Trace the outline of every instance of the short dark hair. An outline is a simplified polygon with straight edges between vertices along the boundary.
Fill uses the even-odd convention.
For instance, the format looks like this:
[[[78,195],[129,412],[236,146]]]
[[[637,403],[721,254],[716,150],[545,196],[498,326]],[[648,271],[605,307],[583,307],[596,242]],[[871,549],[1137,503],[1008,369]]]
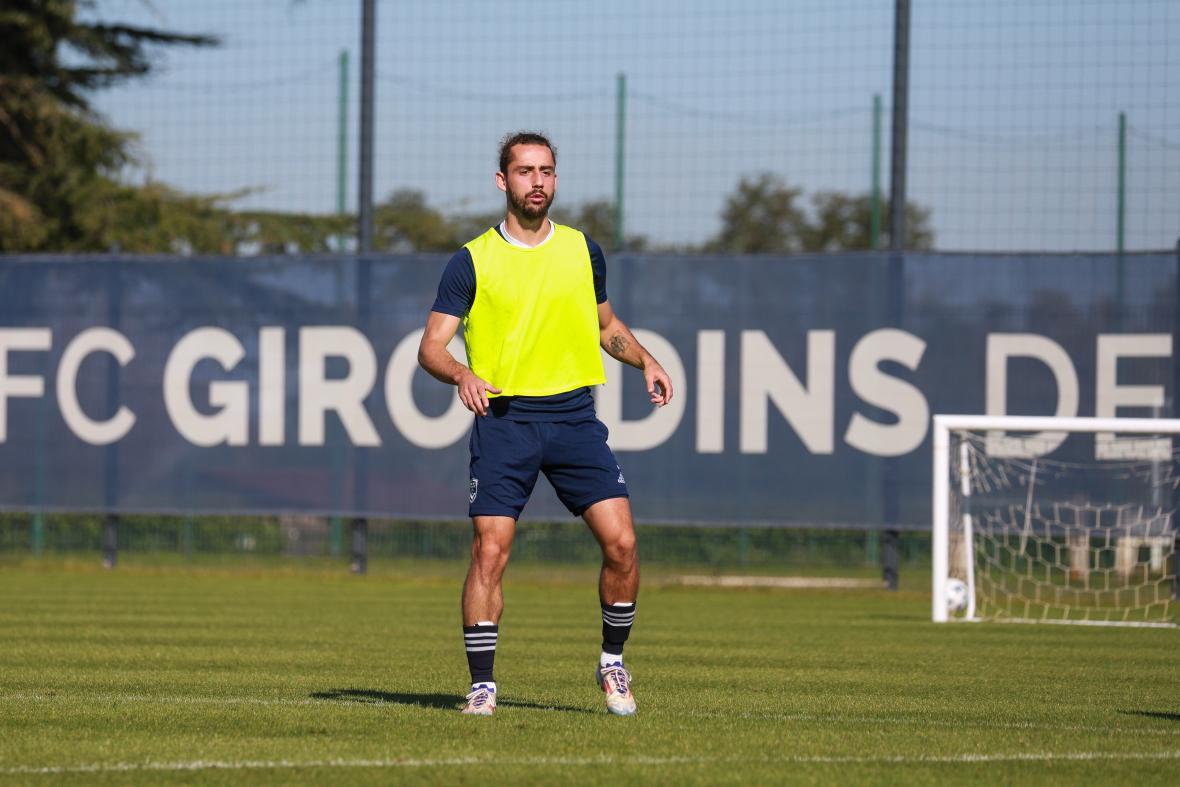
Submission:
[[[555,147],[545,135],[539,132],[529,131],[519,131],[508,134],[504,137],[501,143],[499,155],[499,171],[506,174],[511,158],[511,151],[514,146],[521,145],[538,145],[547,147],[551,152],[556,167],[557,152]]]

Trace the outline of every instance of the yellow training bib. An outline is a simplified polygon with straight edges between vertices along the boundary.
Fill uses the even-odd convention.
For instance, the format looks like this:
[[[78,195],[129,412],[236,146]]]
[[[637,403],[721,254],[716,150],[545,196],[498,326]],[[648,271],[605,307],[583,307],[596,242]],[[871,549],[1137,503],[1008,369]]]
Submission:
[[[599,349],[600,335],[593,272],[585,236],[577,230],[555,224],[551,239],[533,249],[510,245],[494,227],[465,245],[472,257],[476,281],[476,297],[464,321],[464,335],[469,365],[475,374],[502,390],[501,396],[547,396],[606,382]]]

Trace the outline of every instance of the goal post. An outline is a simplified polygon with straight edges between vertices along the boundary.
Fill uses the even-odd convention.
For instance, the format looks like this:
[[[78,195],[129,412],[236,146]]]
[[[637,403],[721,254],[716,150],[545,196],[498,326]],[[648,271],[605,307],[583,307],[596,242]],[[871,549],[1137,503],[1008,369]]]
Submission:
[[[1180,484],[1172,438],[1180,434],[1180,419],[953,415],[933,416],[932,618],[933,622],[995,620],[1003,621],[1175,627],[1180,623],[1180,601],[1176,600],[1178,534],[1174,512]],[[948,602],[949,586],[956,580],[966,586],[966,598],[953,610]]]

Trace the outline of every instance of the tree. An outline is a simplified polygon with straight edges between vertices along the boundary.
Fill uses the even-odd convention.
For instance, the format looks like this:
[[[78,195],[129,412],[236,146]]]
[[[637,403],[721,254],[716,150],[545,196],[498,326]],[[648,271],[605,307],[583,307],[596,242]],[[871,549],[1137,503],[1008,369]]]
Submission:
[[[807,217],[796,201],[802,191],[787,186],[780,178],[770,173],[763,173],[753,178],[742,177],[735,192],[728,197],[722,212],[722,228],[718,236],[707,245],[707,250],[746,253],[788,253],[803,251],[803,238],[807,229]]]
[[[872,206],[870,194],[854,195],[825,190],[811,197],[812,215],[804,241],[804,248],[808,251],[865,250],[872,248],[871,238]],[[909,202],[906,207],[906,247],[910,249],[929,249],[933,247],[934,234],[929,224],[930,210]],[[891,201],[886,199],[881,202],[879,215],[881,224],[879,229],[878,248],[888,248],[890,235],[888,227]]]
[[[379,251],[398,252],[421,251],[453,251],[470,238],[460,238],[459,227],[439,211],[429,206],[423,193],[412,189],[395,191],[386,201],[374,207],[374,219],[375,249]]]
[[[556,222],[575,227],[587,234],[607,251],[613,250],[615,239],[615,204],[606,200],[595,200],[574,206],[567,210],[555,208],[554,213]],[[624,246],[628,251],[637,251],[645,249],[648,244],[647,237],[640,235],[625,237]]]
[[[114,207],[131,199],[156,200],[166,209],[177,193],[164,189],[134,195],[115,178],[120,169],[132,162],[129,135],[110,128],[90,106],[90,93],[151,72],[150,50],[158,46],[182,45],[205,46],[217,43],[211,36],[181,34],[130,25],[78,21],[78,10],[94,8],[94,0],[7,0],[0,12],[0,131],[0,251],[55,249],[80,251],[103,250],[113,246]]]
[[[852,195],[834,191],[825,191],[812,195],[808,210],[796,203],[802,194],[800,189],[791,187],[771,173],[763,173],[755,177],[741,179],[736,190],[726,200],[722,213],[722,230],[706,245],[706,250],[745,253],[779,253],[866,250],[871,248],[871,201],[868,194]],[[934,235],[929,223],[931,211],[909,202],[906,209],[907,223],[907,249],[927,249],[933,246]],[[878,246],[885,249],[889,243],[887,226],[890,207],[888,200],[882,200],[880,212],[882,224]]]

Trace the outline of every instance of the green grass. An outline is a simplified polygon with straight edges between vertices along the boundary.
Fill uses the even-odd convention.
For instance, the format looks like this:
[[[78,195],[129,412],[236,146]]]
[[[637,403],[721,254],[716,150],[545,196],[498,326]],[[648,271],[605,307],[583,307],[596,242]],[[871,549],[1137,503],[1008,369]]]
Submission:
[[[592,570],[510,569],[497,663],[501,702],[494,719],[462,717],[456,710],[467,683],[456,604],[462,565],[375,564],[369,577],[353,577],[334,567],[301,564],[199,568],[127,564],[109,572],[62,560],[7,560],[0,569],[0,783],[349,783],[944,783],[1173,784],[1180,754],[1180,631],[930,623],[920,576],[901,591],[742,591],[676,587],[654,572],[645,588],[627,655],[641,712],[632,720],[609,717],[592,679],[600,629]]]

